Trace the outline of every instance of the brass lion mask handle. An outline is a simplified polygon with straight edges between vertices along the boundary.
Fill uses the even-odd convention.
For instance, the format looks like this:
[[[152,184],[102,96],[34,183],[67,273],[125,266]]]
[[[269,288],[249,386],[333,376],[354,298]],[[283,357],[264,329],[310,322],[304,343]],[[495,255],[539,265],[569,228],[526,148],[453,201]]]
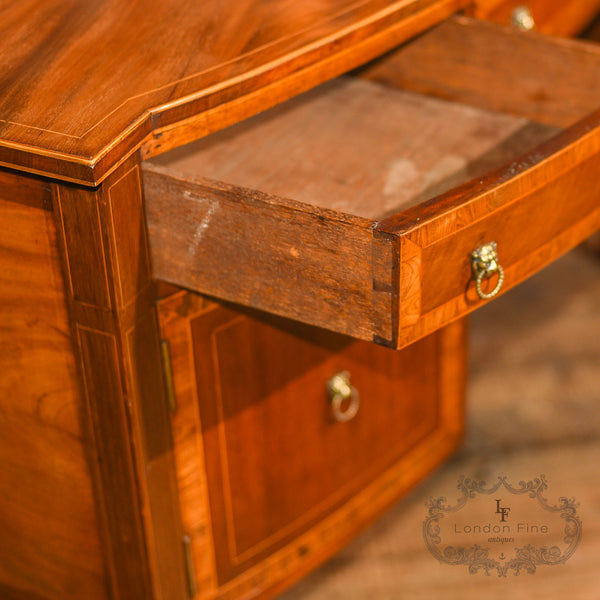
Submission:
[[[471,254],[471,264],[476,286],[476,290],[479,298],[486,300],[495,297],[500,291],[504,282],[504,271],[498,262],[497,243],[493,241],[482,245],[475,249]],[[496,286],[492,291],[487,293],[482,290],[482,281],[494,275],[496,272],[498,275],[498,280]]]

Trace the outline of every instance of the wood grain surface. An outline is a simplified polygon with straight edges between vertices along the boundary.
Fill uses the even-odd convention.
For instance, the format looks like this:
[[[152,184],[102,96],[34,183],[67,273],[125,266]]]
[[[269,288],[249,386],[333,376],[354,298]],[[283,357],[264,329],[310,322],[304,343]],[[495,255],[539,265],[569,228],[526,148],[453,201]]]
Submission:
[[[132,161],[124,164],[97,190],[62,184],[53,184],[53,202],[68,283],[67,296],[75,349],[81,366],[87,419],[94,437],[90,452],[96,483],[98,505],[105,537],[105,554],[109,569],[108,584],[112,599],[146,598],[165,599],[186,597],[182,539],[171,451],[171,441],[163,383],[157,327],[153,303],[154,288],[152,282],[142,204],[139,165]]]
[[[425,60],[447,52],[458,90],[462,79],[484,99],[496,102],[489,68],[486,77],[469,77],[471,55],[479,67],[490,64],[486,46],[511,48],[532,43],[531,36],[462,18],[453,18],[361,74],[393,85],[391,89],[352,78],[330,83],[270,112],[145,164],[144,182],[154,267],[158,278],[214,296],[392,346],[404,346],[481,305],[474,291],[469,256],[478,245],[495,240],[504,248],[505,291],[593,233],[600,224],[596,200],[600,121],[597,112],[541,145],[536,143],[549,137],[554,130],[502,115],[400,91],[402,74],[414,53]],[[600,55],[595,45],[537,37],[536,56],[551,59],[535,66],[538,81],[550,82],[573,62],[581,65],[589,82],[600,64]],[[551,122],[564,123],[598,103],[598,90],[584,83],[556,101],[533,103]],[[426,81],[446,80],[447,68],[425,73]],[[202,174],[226,180],[227,184],[201,179]],[[472,101],[469,92],[459,99]]]
[[[519,7],[526,6],[530,11],[535,23],[535,29],[543,33],[553,35],[571,36],[581,32],[600,9],[600,2],[596,0],[529,0],[525,3],[520,0],[477,0],[473,9],[473,15],[479,18],[492,20],[503,25],[511,25],[513,11]]]
[[[396,352],[322,330],[255,313],[246,313],[211,304],[190,293],[180,293],[161,302],[162,331],[170,344],[178,406],[173,416],[175,451],[184,526],[193,544],[199,598],[267,597],[330,553],[390,500],[435,463],[460,438],[464,376],[464,323],[459,323],[402,352]],[[324,382],[335,373],[348,368],[352,383],[360,390],[362,406],[356,419],[346,424],[336,423],[329,414]]]
[[[597,201],[599,191],[597,175],[600,143],[600,113],[597,113],[523,157],[483,179],[466,184],[421,206],[419,210],[411,209],[381,222],[378,227],[389,233],[397,232],[405,240],[410,240],[411,261],[416,247],[420,269],[416,274],[411,265],[401,273],[400,289],[403,276],[416,297],[410,304],[420,306],[419,318],[409,323],[401,315],[398,345],[403,345],[433,330],[439,325],[478,308],[482,302],[475,294],[469,259],[471,252],[481,244],[494,240],[506,248],[504,257],[498,255],[506,276],[502,293],[520,282],[588,237],[600,227],[600,214]],[[447,278],[448,264],[453,264],[463,274]],[[451,287],[454,291],[445,295]]]
[[[84,421],[84,409],[78,383],[78,374],[71,344],[63,281],[52,214],[42,208],[51,206],[50,188],[42,182],[3,172],[0,176],[0,211],[3,217],[0,238],[0,597],[10,599],[76,600],[83,597],[98,600],[106,599],[106,571],[87,449],[91,441]]]
[[[207,464],[209,492],[219,581],[224,582],[269,555],[341,505],[435,431],[438,420],[436,373],[439,361],[436,340],[430,338],[401,355],[389,350],[288,323],[269,324],[238,317],[235,313],[214,311],[192,323],[199,406]],[[334,374],[348,370],[352,384],[359,390],[362,405],[356,418],[346,424],[336,424],[329,410],[325,384]]]
[[[600,325],[600,266],[597,257],[575,250],[503,297],[470,317],[470,363],[467,401],[468,421],[465,445],[456,456],[349,546],[283,596],[280,600],[330,600],[337,597],[352,600],[423,600],[436,597],[452,600],[555,598],[567,597],[576,600],[595,599],[600,581],[597,559],[600,552],[600,501],[597,481],[600,474],[600,415],[597,409],[600,398],[598,332]],[[528,480],[545,473],[549,486],[546,497],[555,504],[559,496],[576,497],[583,526],[583,539],[572,557],[563,566],[538,568],[536,574],[502,577],[469,574],[466,567],[454,567],[435,561],[424,545],[422,527],[427,511],[425,501],[444,494],[452,502],[457,496],[456,484],[461,474],[490,482],[499,475],[508,475],[512,481]]]
[[[28,0],[0,8],[0,19],[3,24],[2,53],[6,60],[0,83],[0,163],[81,183],[97,184],[130,153],[153,135],[164,137],[160,143],[152,145],[152,154],[164,150],[191,126],[197,138],[203,113],[211,112],[209,130],[236,121],[369,60],[437,22],[468,3],[464,0],[358,0],[349,4],[340,0],[312,0],[299,5],[291,0],[270,3],[257,0],[182,2],[157,0],[122,3],[106,0],[93,4],[80,0]]]
[[[321,86],[253,118],[150,160],[142,165],[147,171],[162,166],[162,171],[190,179],[200,176],[255,190],[375,221],[404,210],[498,166],[530,148],[553,133],[553,128],[535,127],[525,119],[416,94],[351,77],[342,77]]]
[[[487,109],[521,116],[534,121],[561,127],[568,127],[593,112],[600,106],[600,89],[592,83],[600,79],[600,48],[597,44],[583,43],[577,40],[557,38],[517,30],[458,16],[449,19],[417,39],[368,66],[362,73],[366,77],[410,90]]]

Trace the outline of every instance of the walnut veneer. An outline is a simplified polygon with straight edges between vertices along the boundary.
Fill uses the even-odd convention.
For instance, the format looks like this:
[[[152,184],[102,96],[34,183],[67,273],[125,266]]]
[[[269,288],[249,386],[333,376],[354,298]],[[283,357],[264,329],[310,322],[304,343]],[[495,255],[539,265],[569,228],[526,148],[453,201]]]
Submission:
[[[480,243],[497,240],[507,290],[580,241],[600,226],[598,197],[600,52],[596,46],[482,24],[473,15],[505,20],[514,3],[446,0],[177,1],[26,0],[1,7],[3,65],[0,83],[0,596],[8,600],[199,600],[272,596],[318,564],[445,459],[460,442],[464,423],[465,315],[485,302],[475,296],[468,254]],[[534,3],[532,8],[542,30],[570,34],[587,20],[599,2]],[[360,412],[348,424],[333,420],[327,397],[326,380],[347,369],[362,397]]]

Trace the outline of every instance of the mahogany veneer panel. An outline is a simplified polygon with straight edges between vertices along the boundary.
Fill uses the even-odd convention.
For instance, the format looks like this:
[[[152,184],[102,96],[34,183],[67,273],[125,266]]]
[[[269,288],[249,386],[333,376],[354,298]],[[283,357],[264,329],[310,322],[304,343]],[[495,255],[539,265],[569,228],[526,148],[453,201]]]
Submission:
[[[94,439],[94,451],[90,453],[96,470],[97,499],[106,535],[105,542],[111,599],[184,597],[186,590],[180,523],[172,462],[168,409],[164,395],[159,340],[153,302],[153,286],[148,255],[138,165],[132,160],[121,165],[100,188],[93,190],[79,186],[52,184],[53,203],[67,278],[67,297],[75,351],[80,361],[85,403]]]
[[[209,315],[191,323],[196,371],[205,448],[217,559],[219,573],[238,572],[248,563],[265,556],[348,499],[435,429],[438,418],[436,404],[430,400],[437,392],[435,339],[428,339],[401,356],[392,351],[342,339],[328,339],[323,331],[309,332],[272,328],[231,313]],[[337,424],[329,413],[325,382],[331,377],[342,369],[351,372],[353,385],[362,393],[359,415],[349,424]]]
[[[191,294],[180,294],[161,303],[162,332],[170,342],[178,404],[173,420],[176,458],[184,523],[195,547],[196,572],[200,582],[199,597],[237,597],[254,586],[253,596],[294,576],[332,551],[337,545],[420,477],[460,439],[464,372],[464,328],[462,322],[399,352],[281,319],[209,305]],[[357,417],[349,423],[336,423],[330,415],[325,385],[327,379],[340,370],[350,370],[352,383],[361,393],[361,407]]]
[[[9,91],[0,98],[0,163],[87,184],[99,183],[121,160],[154,134],[162,138],[145,149],[154,154],[181,142],[178,123],[188,140],[254,113],[369,60],[442,19],[466,4],[468,0],[358,0],[349,4],[341,0],[263,2],[259,0],[210,0],[202,2],[173,0],[130,1],[125,4],[112,0],[90,3],[85,0],[26,0],[0,8],[4,34],[2,52],[5,67],[0,84]]]
[[[106,578],[100,529],[96,517],[95,499],[87,449],[90,441],[83,423],[83,409],[78,385],[76,365],[71,346],[63,283],[58,257],[56,234],[52,214],[46,210],[51,202],[48,184],[2,171],[0,175],[0,210],[2,217],[0,236],[0,509],[0,597],[5,598],[32,598],[48,600],[106,599]]]

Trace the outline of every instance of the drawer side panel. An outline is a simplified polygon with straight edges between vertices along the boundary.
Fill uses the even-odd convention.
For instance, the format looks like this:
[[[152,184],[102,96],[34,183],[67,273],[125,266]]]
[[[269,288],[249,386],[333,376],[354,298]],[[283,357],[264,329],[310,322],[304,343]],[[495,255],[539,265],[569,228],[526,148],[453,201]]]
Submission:
[[[372,233],[370,221],[341,215],[259,193],[214,182],[192,182],[146,169],[144,177],[147,218],[155,277],[196,291],[368,340],[373,339],[372,314]]]

